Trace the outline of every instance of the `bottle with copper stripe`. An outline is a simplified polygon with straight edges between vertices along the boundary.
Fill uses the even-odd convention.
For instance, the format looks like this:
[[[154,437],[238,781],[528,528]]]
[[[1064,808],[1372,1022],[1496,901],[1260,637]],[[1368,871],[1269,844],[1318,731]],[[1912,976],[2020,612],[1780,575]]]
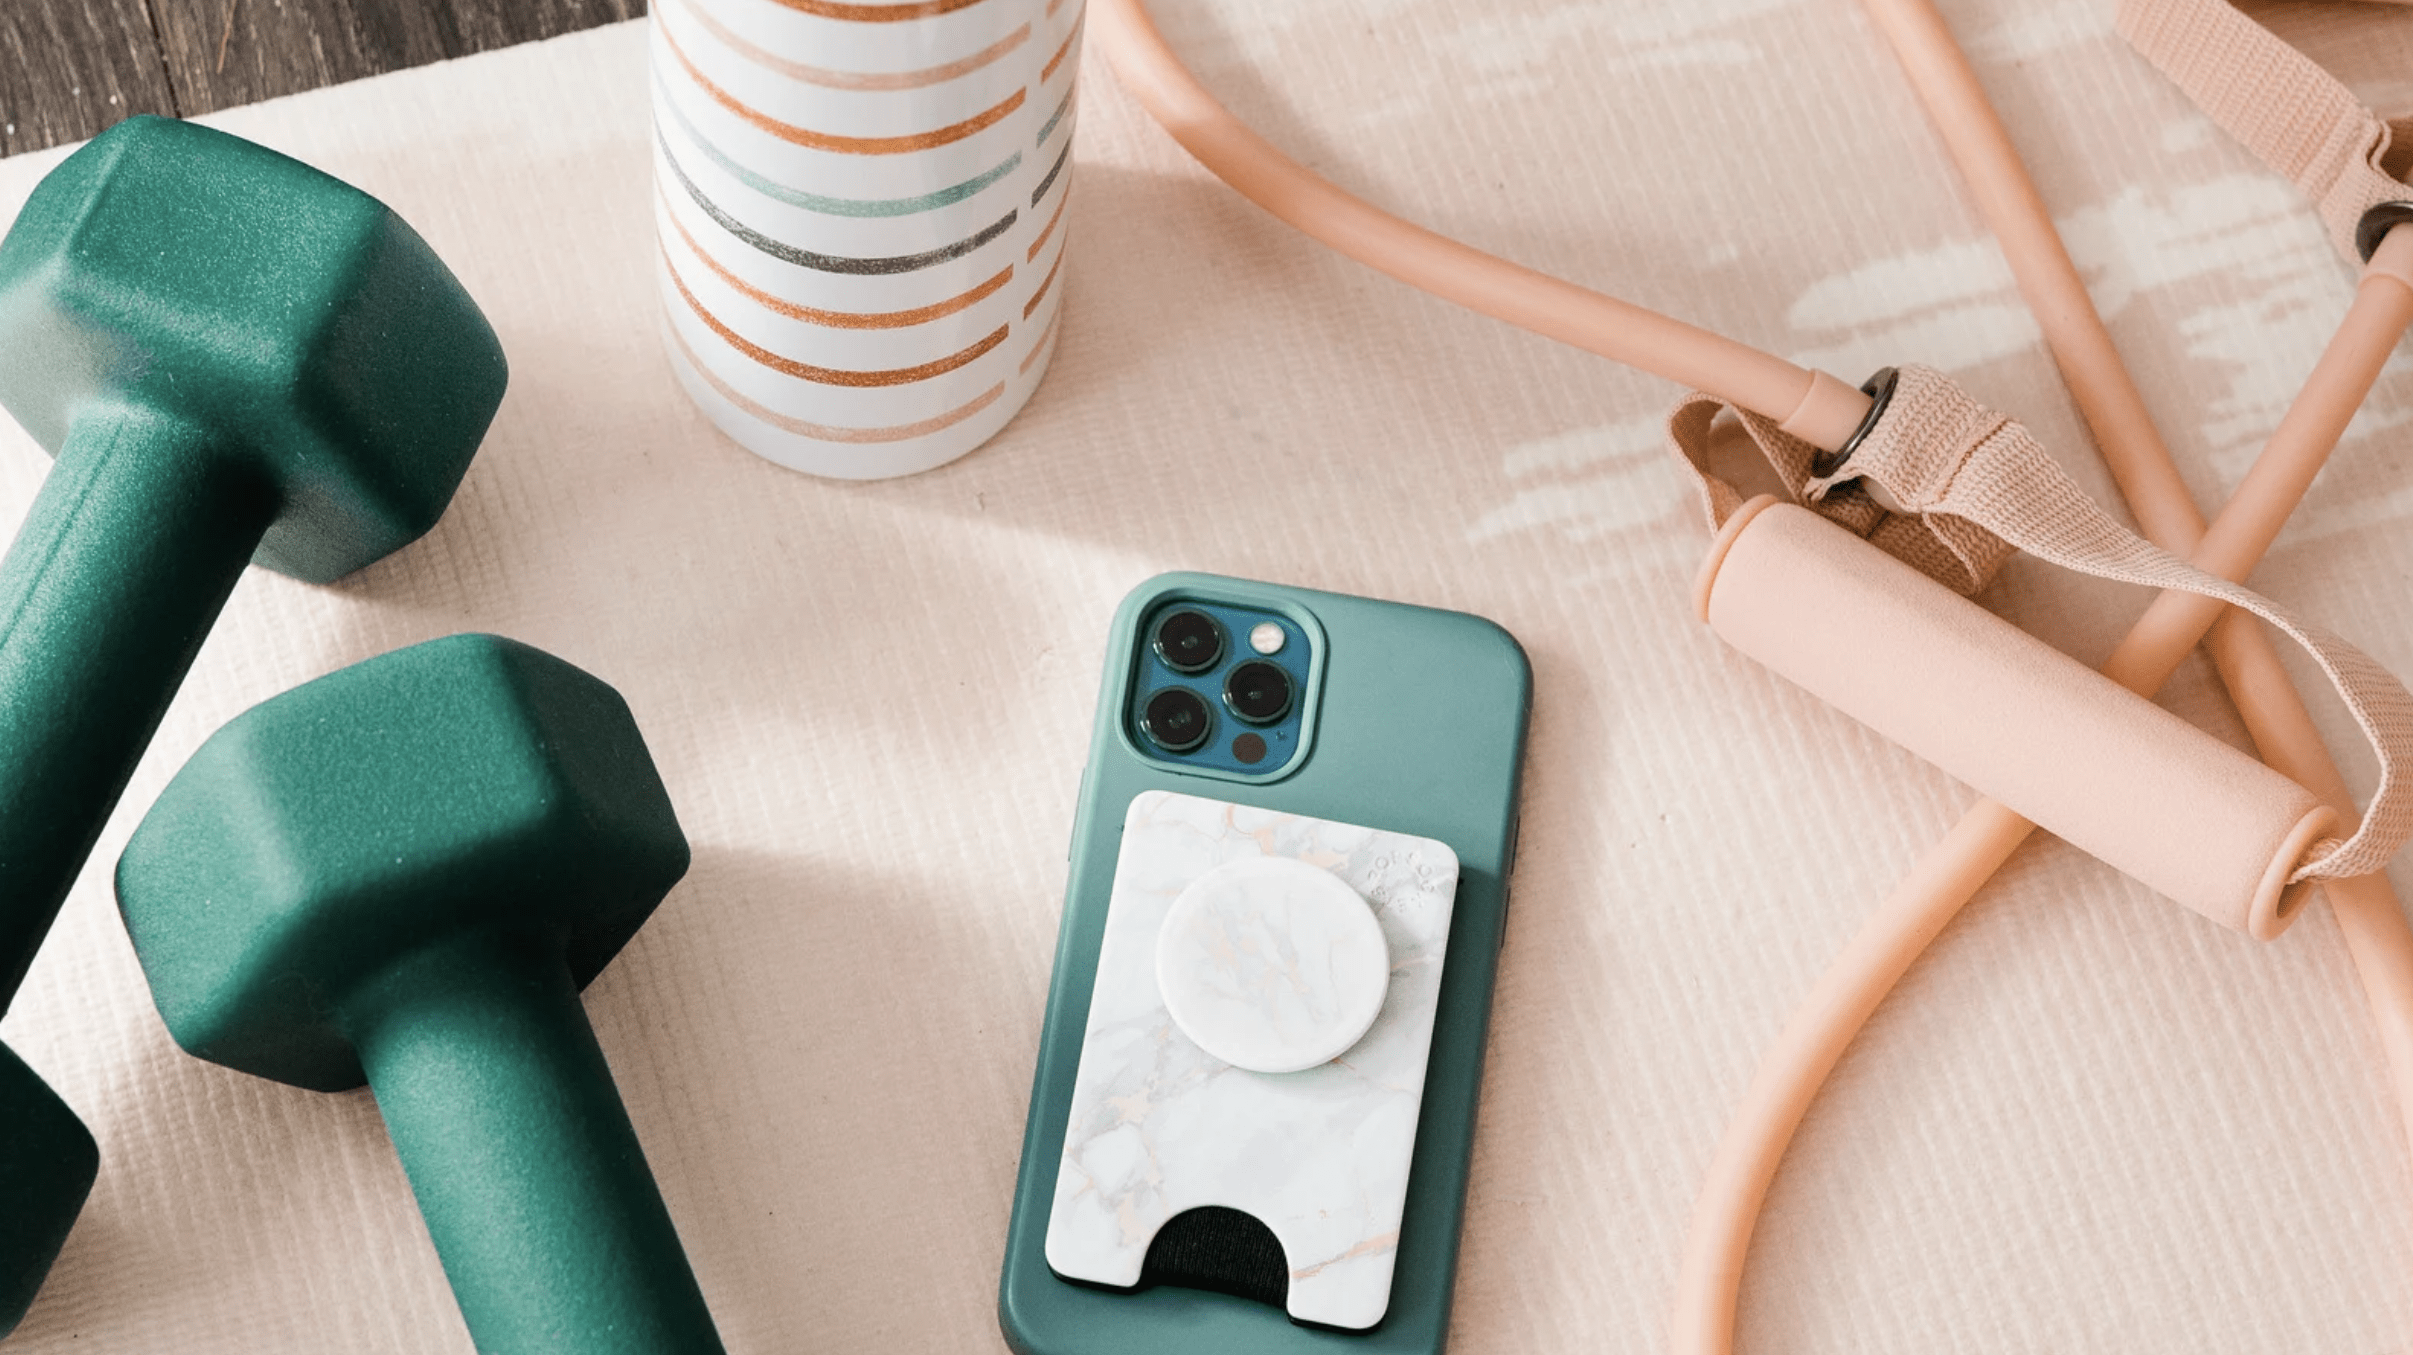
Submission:
[[[911,474],[956,459],[998,432],[1038,385],[1058,334],[1082,0],[656,0],[651,15],[656,220],[666,348],[683,385],[720,428],[758,455],[812,474],[859,479]]]

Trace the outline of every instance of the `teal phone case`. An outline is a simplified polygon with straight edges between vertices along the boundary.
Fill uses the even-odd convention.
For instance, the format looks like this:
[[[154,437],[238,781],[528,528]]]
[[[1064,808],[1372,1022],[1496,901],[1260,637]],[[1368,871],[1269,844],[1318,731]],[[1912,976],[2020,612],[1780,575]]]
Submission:
[[[1296,1355],[1434,1355],[1446,1339],[1495,967],[1506,916],[1532,681],[1523,649],[1500,626],[1472,615],[1200,574],[1166,574],[1143,584],[1122,602],[1115,619],[1070,854],[1071,865],[1000,1286],[1000,1326],[1019,1355]],[[1045,1237],[1127,805],[1149,789],[1163,789],[1440,839],[1458,854],[1461,872],[1387,1316],[1368,1332],[1297,1326],[1279,1308],[1217,1293],[1162,1285],[1125,1294],[1059,1279],[1045,1262]],[[1143,756],[1127,723],[1125,685],[1134,670],[1140,619],[1173,599],[1272,609],[1299,622],[1317,648],[1306,693],[1313,739],[1287,767],[1273,774],[1187,773]]]

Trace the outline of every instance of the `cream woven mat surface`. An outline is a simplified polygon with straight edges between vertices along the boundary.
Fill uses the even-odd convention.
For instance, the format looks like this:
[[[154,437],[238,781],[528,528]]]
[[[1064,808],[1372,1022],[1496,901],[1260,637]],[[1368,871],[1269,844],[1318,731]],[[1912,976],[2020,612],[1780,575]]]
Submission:
[[[235,111],[211,119],[361,183],[416,223],[490,311],[514,363],[511,396],[452,513],[425,542],[333,589],[245,579],[1,1033],[64,1093],[102,1140],[102,1181],[14,1351],[466,1352],[469,1345],[368,1096],[301,1093],[193,1062],[166,1040],[113,911],[106,875],[134,819],[204,736],[247,705],[351,661],[441,633],[493,629],[546,647],[616,683],[637,710],[696,847],[695,868],[587,1002],[732,1351],[998,1351],[994,1291],[1089,715],[1113,603],[1154,571],[1194,567],[1483,612],[1522,638],[1539,674],[1527,818],[1494,1026],[1456,1316],[1457,1350],[1522,1354],[1662,1351],[1679,1238],[1705,1161],[1757,1058],[1824,963],[1971,794],[1721,647],[1686,603],[1703,536],[1654,431],[1673,388],[1454,311],[1328,255],[1240,202],[1184,159],[1091,60],[1082,109],[1062,349],[1036,401],[987,449],[932,475],[869,486],[818,482],[761,463],[718,436],[676,390],[655,331],[642,25],[623,26]],[[1774,1191],[1743,1294],[1742,1346],[1779,1352],[2383,1352],[2413,1346],[2413,1179],[2340,941],[2321,909],[2269,947],[2215,929],[2055,843],[2025,849],[1884,1009],[1813,1114]],[[1172,37],[1245,118],[1349,187],[1520,261],[1602,285],[1856,379],[1884,361],[1929,361],[2028,422],[2093,491],[2110,490],[1985,232],[1890,58],[1847,0],[1220,0],[1162,9]],[[2352,286],[2312,215],[2116,41],[2107,0],[1949,3],[2198,493],[2226,494],[2342,312]],[[2257,584],[2413,671],[2413,378],[2396,363]],[[2145,598],[2017,562],[1986,601],[2074,653],[2099,657]],[[13,426],[0,428],[0,524],[21,516],[47,463]],[[2169,699],[2192,718],[2236,732],[2196,663]],[[0,162],[0,217],[60,155]]]

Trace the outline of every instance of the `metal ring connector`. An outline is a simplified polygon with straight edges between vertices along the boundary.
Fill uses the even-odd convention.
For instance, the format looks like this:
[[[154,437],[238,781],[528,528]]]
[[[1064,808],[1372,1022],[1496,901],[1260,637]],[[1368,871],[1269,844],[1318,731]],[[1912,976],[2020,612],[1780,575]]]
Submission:
[[[1887,366],[1878,370],[1858,388],[1872,398],[1872,404],[1850,437],[1836,451],[1819,451],[1812,459],[1810,469],[1813,478],[1825,479],[1839,471],[1875,427],[1887,408],[1898,384],[1899,374],[1897,367]]]
[[[2413,201],[2388,201],[2376,204],[2367,210],[2358,221],[2355,233],[2355,244],[2362,261],[2368,265],[2389,230],[2393,227],[2413,220]]]

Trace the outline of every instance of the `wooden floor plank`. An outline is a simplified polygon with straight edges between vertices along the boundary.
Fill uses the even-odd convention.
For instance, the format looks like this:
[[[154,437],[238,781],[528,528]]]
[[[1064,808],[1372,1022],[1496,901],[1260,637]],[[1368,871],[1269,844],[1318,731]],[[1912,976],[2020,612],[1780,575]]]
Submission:
[[[151,0],[176,102],[187,113],[200,113],[641,16],[645,0]],[[31,0],[36,5],[98,3],[102,0]]]
[[[179,111],[143,0],[0,0],[0,154],[12,154],[88,137],[127,115],[140,112],[175,114]]]

